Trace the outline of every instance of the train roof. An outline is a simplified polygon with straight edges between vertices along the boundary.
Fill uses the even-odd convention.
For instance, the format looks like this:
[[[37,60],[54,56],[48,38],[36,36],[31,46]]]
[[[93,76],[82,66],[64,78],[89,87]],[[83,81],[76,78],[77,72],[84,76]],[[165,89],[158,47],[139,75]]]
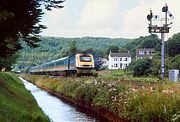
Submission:
[[[78,52],[74,54],[72,54],[69,56],[68,56],[58,59],[47,62],[41,64],[36,66],[34,66],[30,69],[32,69],[42,66],[52,63],[63,60],[67,59],[69,57],[73,56],[77,54],[91,54],[93,53],[85,52]]]
[[[43,63],[39,65],[32,67],[31,69],[39,67],[45,65],[59,61],[63,60],[68,58],[70,56],[66,56],[68,57],[64,57],[56,60],[53,60],[49,62]]]

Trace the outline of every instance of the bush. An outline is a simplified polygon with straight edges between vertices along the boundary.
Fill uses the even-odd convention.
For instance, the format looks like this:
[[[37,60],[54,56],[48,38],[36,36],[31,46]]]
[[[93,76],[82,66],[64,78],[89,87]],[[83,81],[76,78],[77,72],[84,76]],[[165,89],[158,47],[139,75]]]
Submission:
[[[176,55],[174,59],[172,59],[171,64],[172,64],[171,68],[175,69],[179,69],[180,71],[180,55],[177,55],[177,57]]]
[[[155,122],[156,121],[160,122],[169,121],[173,119],[173,115],[178,114],[178,112],[180,109],[178,102],[180,102],[179,99],[178,94],[170,90],[165,90],[159,91],[158,89],[154,90],[148,90],[142,89],[134,93],[130,98],[130,100],[126,107],[126,110],[127,116],[131,118],[131,120],[140,121],[151,121]],[[164,92],[165,91],[167,92]]]
[[[152,62],[150,59],[141,59],[139,60],[138,60],[134,62],[131,63],[128,68],[129,71],[133,71],[133,75],[136,76],[141,76],[146,75],[147,76],[151,74],[152,72],[151,68]]]

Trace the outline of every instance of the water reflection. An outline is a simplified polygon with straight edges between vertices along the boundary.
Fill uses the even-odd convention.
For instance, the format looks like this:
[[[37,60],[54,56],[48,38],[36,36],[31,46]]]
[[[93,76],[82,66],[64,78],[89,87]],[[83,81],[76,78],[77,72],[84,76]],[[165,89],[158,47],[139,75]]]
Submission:
[[[54,122],[95,122],[100,121],[97,118],[88,116],[87,114],[77,111],[76,108],[67,104],[55,97],[48,94],[46,91],[42,90],[36,86],[31,83],[30,83],[25,80],[21,78],[19,78],[23,81],[26,88],[26,89],[30,90],[32,94],[35,98],[38,104],[42,109],[46,115],[48,115],[50,119]]]

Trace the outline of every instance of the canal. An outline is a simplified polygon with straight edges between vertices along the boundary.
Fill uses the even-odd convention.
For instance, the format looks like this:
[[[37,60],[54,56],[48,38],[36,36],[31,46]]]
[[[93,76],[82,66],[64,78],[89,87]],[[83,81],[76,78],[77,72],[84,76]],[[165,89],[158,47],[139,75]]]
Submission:
[[[93,115],[87,114],[81,111],[79,111],[79,108],[75,108],[77,107],[71,105],[64,102],[58,98],[49,94],[49,93],[39,88],[33,84],[21,78],[20,78],[23,82],[27,90],[29,90],[35,98],[39,106],[44,112],[52,121],[53,122],[98,122],[101,120],[99,119]]]

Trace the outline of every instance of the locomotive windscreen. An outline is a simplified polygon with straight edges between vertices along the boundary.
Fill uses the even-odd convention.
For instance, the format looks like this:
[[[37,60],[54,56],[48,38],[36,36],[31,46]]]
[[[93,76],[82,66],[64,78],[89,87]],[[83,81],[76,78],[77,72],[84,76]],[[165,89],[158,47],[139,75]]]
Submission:
[[[90,62],[91,61],[91,57],[89,56],[80,56],[80,61],[83,62]]]

